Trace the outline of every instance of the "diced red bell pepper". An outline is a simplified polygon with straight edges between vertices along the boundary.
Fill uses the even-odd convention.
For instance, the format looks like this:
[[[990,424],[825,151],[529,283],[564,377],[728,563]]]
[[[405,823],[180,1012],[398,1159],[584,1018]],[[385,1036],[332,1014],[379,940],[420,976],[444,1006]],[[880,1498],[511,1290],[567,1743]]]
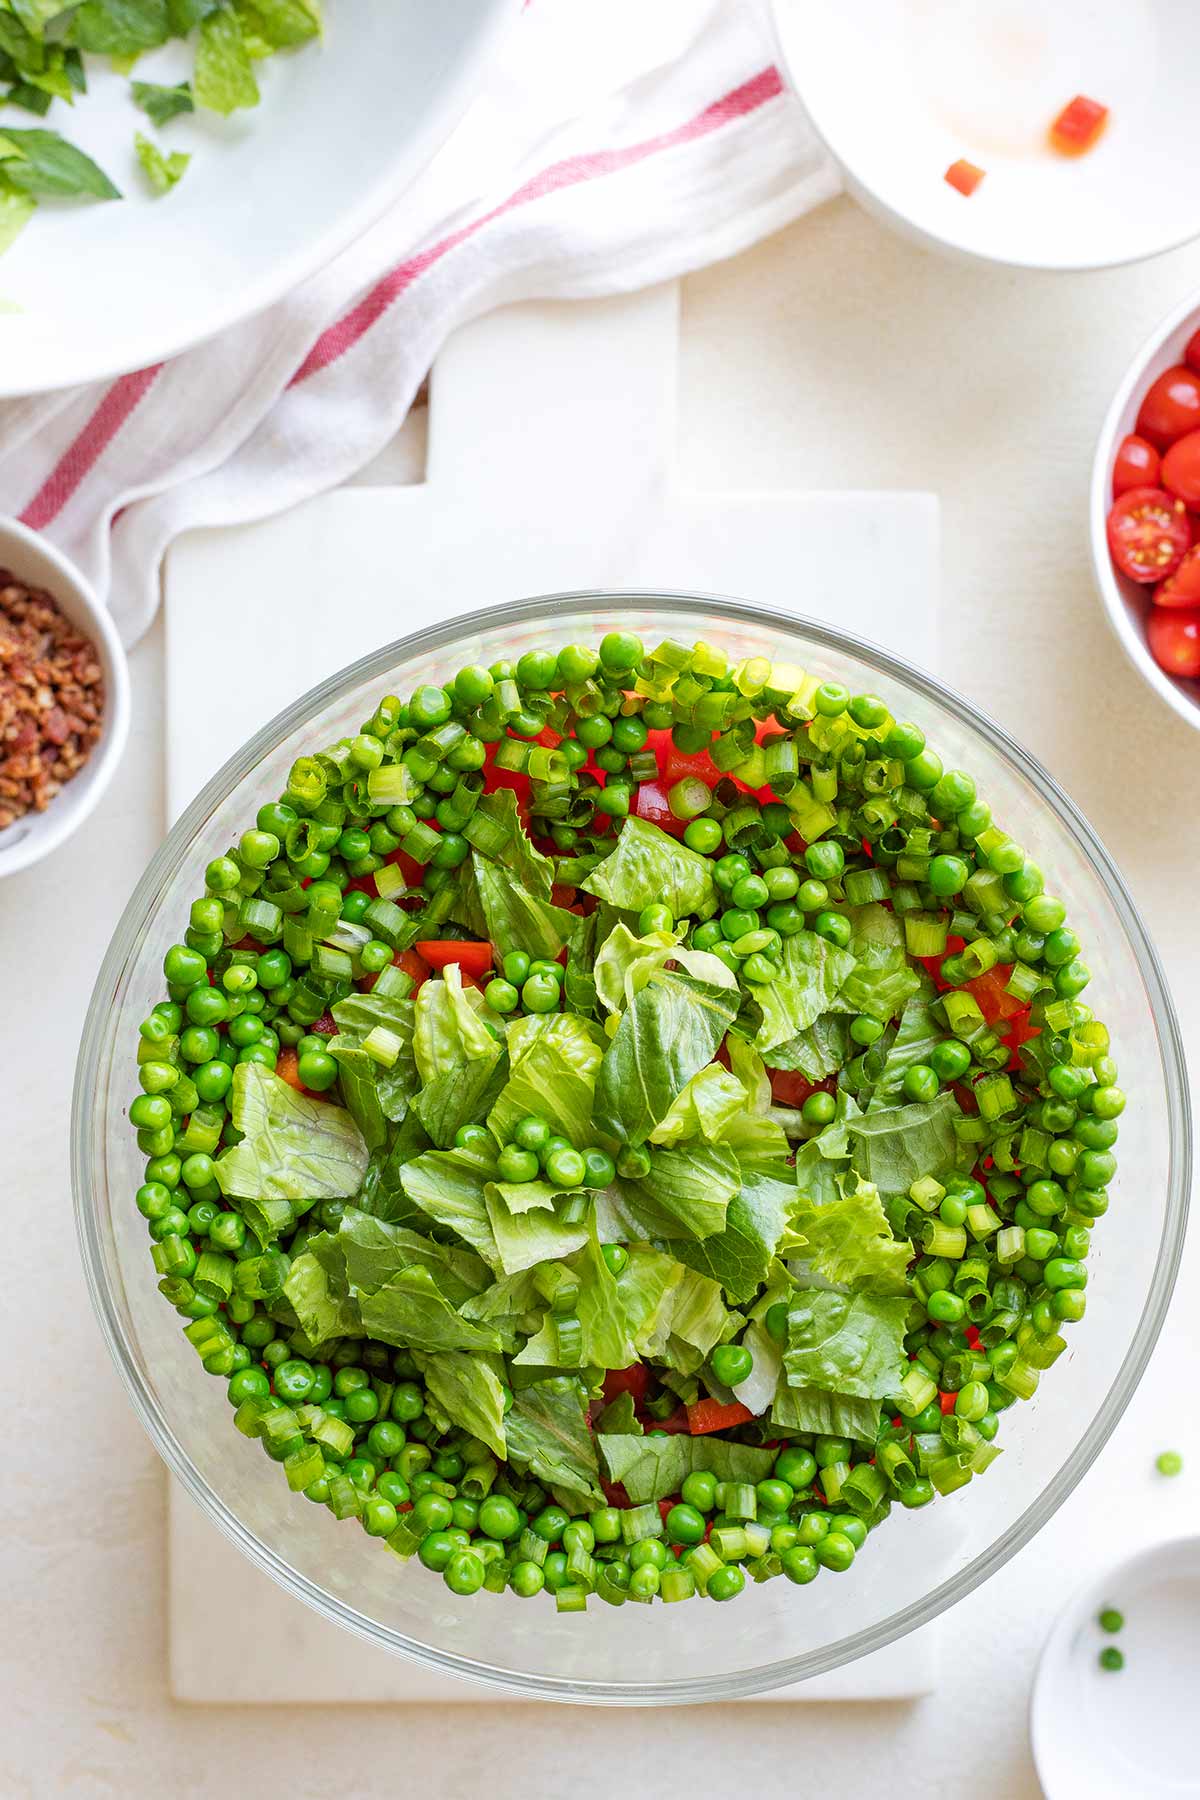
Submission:
[[[967,991],[973,995],[988,1025],[993,1027],[1000,1021],[1010,1020],[1028,1011],[1027,1004],[1005,990],[1011,971],[1011,965],[998,965],[965,984]]]
[[[640,1407],[645,1400],[651,1372],[644,1363],[638,1362],[621,1369],[608,1371],[605,1376],[603,1390],[605,1403],[609,1404],[623,1393],[630,1393],[636,1407]]]
[[[399,952],[393,958],[393,963],[414,981],[414,994],[431,974],[429,965],[416,949],[410,948]]]
[[[803,1106],[804,1102],[814,1090],[814,1085],[798,1071],[768,1069],[773,1101],[779,1106],[797,1109]]]
[[[441,971],[450,964],[457,964],[464,974],[477,978],[487,973],[493,965],[494,955],[493,947],[489,942],[444,940],[423,940],[415,943],[415,951],[432,970]]]
[[[711,788],[722,778],[708,751],[691,754],[684,754],[671,745],[662,764],[663,780],[668,788],[686,777],[698,778]]]
[[[570,909],[576,901],[577,889],[574,885],[556,884],[552,886],[551,902],[557,907],[564,909]]]
[[[310,1028],[310,1035],[333,1036],[339,1031],[337,1025],[331,1013],[326,1010]]]
[[[296,1052],[292,1047],[280,1047],[274,1072],[277,1076],[298,1091],[303,1091],[303,1086],[298,1073],[298,1060]]]
[[[971,197],[985,177],[986,172],[966,159],[958,159],[945,172],[944,179],[950,186],[965,197]]]
[[[424,876],[424,868],[402,849],[396,849],[385,860],[398,866],[408,887],[420,887]],[[371,886],[370,891],[374,891],[374,877],[370,878]]]
[[[750,1409],[738,1401],[726,1404],[711,1398],[707,1398],[687,1407],[688,1429],[691,1435],[702,1435],[730,1428],[748,1422],[754,1416]]]
[[[1069,156],[1082,155],[1092,148],[1103,133],[1109,117],[1109,107],[1080,94],[1072,99],[1053,122],[1049,134],[1052,147],[1061,154]]]
[[[671,811],[667,796],[668,791],[666,782],[659,781],[640,784],[637,792],[634,809],[636,816],[657,826],[671,835],[681,837],[685,828],[685,821],[678,818]]]
[[[939,1407],[944,1416],[954,1412],[957,1401],[957,1393],[939,1392]]]

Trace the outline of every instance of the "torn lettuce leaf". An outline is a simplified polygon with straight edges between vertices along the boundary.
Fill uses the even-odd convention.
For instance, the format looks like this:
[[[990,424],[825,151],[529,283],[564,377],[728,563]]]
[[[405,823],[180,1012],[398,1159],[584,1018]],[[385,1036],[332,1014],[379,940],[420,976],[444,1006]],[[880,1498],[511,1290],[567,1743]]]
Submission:
[[[630,1502],[636,1505],[656,1501],[677,1493],[688,1475],[697,1471],[710,1471],[720,1480],[754,1485],[770,1475],[776,1451],[730,1442],[708,1435],[693,1437],[680,1433],[659,1437],[605,1433],[595,1440],[606,1478],[623,1486]]]
[[[849,1010],[841,989],[855,966],[853,955],[813,932],[804,929],[783,939],[780,976],[757,990],[762,1019],[753,1042],[771,1066],[774,1047],[792,1043],[799,1034],[836,1005]]]
[[[494,1183],[489,1183],[484,1191],[486,1209],[496,1246],[496,1259],[499,1270],[507,1275],[516,1274],[540,1262],[561,1260],[583,1247],[588,1235],[588,1223],[566,1224],[557,1213],[537,1209],[515,1215],[510,1212]]]
[[[411,1160],[399,1170],[399,1180],[407,1197],[433,1225],[453,1233],[495,1269],[499,1266],[499,1253],[485,1202],[486,1185],[496,1179],[496,1155],[475,1145],[465,1147],[429,1151]]]
[[[771,1066],[778,1069],[797,1072],[815,1084],[838,1072],[846,1063],[850,1056],[849,1015],[829,1011],[791,1038],[772,1047],[769,1053]]]
[[[854,968],[842,984],[841,1000],[850,1011],[867,1014],[885,1023],[899,1014],[908,1000],[921,987],[920,977],[908,959],[901,920],[894,912],[876,902],[846,911],[851,923],[851,938],[846,952],[854,958]]]
[[[770,1413],[771,1423],[786,1432],[811,1432],[827,1436],[846,1437],[870,1444],[876,1443],[880,1421],[880,1404],[878,1400],[861,1398],[814,1388],[793,1387],[783,1376],[778,1383]]]
[[[783,1362],[790,1386],[818,1389],[877,1402],[897,1389],[907,1365],[903,1342],[912,1299],[859,1293],[847,1294],[808,1288],[795,1297],[788,1314],[788,1338]]]
[[[595,1121],[600,1130],[620,1143],[642,1144],[665,1115],[686,1084],[713,1058],[737,1012],[738,988],[698,979],[683,970],[655,970],[622,1015],[614,1037],[603,1054],[595,1087]]]
[[[735,1306],[751,1301],[773,1261],[796,1195],[790,1171],[785,1164],[779,1174],[765,1172],[757,1167],[743,1165],[741,1190],[729,1203],[724,1231],[701,1241],[674,1239],[666,1246],[678,1259],[719,1284]]]
[[[872,1086],[870,1109],[877,1109],[895,1101],[901,1092],[904,1075],[914,1065],[928,1063],[930,1053],[946,1033],[934,1022],[928,1001],[932,996],[932,983],[926,983],[930,993],[917,992],[905,1004],[896,1033],[886,1051],[882,1072]]]
[[[589,1428],[586,1398],[577,1380],[571,1376],[559,1376],[518,1390],[504,1423],[509,1460],[547,1486],[567,1509],[583,1510],[604,1504],[595,1439]]]
[[[872,1183],[885,1199],[908,1192],[913,1183],[925,1176],[941,1177],[955,1170],[958,1146],[953,1123],[961,1111],[951,1092],[944,1091],[932,1102],[886,1107],[859,1115],[848,1123],[852,1167],[866,1181]]]
[[[643,1223],[645,1236],[673,1238],[681,1232],[694,1239],[709,1238],[725,1230],[729,1203],[742,1185],[737,1157],[727,1145],[699,1140],[666,1149],[656,1146],[650,1150],[651,1168],[644,1178],[619,1182],[626,1203]]]
[[[799,1195],[789,1222],[788,1254],[802,1258],[827,1280],[841,1287],[883,1295],[905,1295],[909,1290],[907,1269],[914,1254],[912,1243],[895,1238],[883,1210],[877,1187],[858,1178],[840,1183],[836,1197],[814,1201],[811,1192]]]
[[[747,1108],[747,1092],[738,1077],[718,1063],[711,1063],[694,1075],[677,1096],[664,1116],[649,1135],[649,1143],[670,1148],[686,1139],[701,1138],[714,1142],[720,1139],[728,1125]]]
[[[503,1420],[504,1408],[503,1364],[485,1355],[470,1355],[460,1351],[443,1351],[435,1353],[414,1352],[418,1368],[429,1392],[451,1422],[487,1445],[497,1457],[505,1458],[507,1450]]]
[[[231,1095],[231,1110],[235,1127],[243,1133],[243,1140],[222,1152],[214,1161],[214,1173],[224,1195],[229,1198],[302,1202],[351,1198],[359,1191],[370,1154],[356,1123],[345,1108],[301,1094],[260,1063],[239,1063],[234,1071]]]
[[[675,919],[709,916],[716,908],[711,859],[692,851],[660,828],[635,816],[624,819],[614,849],[582,883],[584,890],[626,912],[638,912],[652,903],[666,903]]]
[[[595,1141],[591,1125],[597,1074],[602,1064],[604,1035],[594,1023],[566,1012],[520,1017],[511,1021],[507,1031],[509,1073],[486,1121],[500,1143],[507,1142],[517,1121],[531,1113],[547,1118],[553,1129],[581,1149]]]
[[[466,1124],[479,1122],[486,1117],[506,1078],[505,1045],[489,1028],[488,1013],[481,989],[464,989],[458,964],[448,964],[443,979],[427,979],[417,993],[412,1041],[420,1088],[412,1105],[430,1136],[442,1148],[450,1147],[458,1130]]]

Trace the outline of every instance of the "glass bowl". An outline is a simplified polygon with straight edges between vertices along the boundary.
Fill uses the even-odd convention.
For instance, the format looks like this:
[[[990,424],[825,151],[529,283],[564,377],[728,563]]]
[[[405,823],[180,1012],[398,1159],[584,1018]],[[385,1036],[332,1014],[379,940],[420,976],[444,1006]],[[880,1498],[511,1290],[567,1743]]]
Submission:
[[[74,1188],[83,1258],[100,1323],[134,1406],[161,1455],[208,1517],[258,1566],[319,1613],[382,1647],[513,1693],[593,1703],[649,1704],[730,1700],[801,1680],[866,1654],[930,1620],[1003,1566],[1065,1501],[1115,1427],[1141,1376],[1167,1310],[1183,1240],[1190,1172],[1188,1097],[1178,1026],[1152,944],[1104,847],[1048,775],[998,727],[937,683],[885,652],[819,624],[699,594],[589,592],[546,596],[459,618],[391,644],[332,677],[265,726],[206,786],[172,830],[135,890],[109,948],[92,1000],[78,1062],[72,1127]],[[1033,1400],[1004,1418],[1004,1455],[971,1487],[912,1514],[898,1508],[850,1574],[799,1590],[782,1578],[747,1590],[730,1611],[710,1605],[591,1607],[586,1616],[558,1615],[548,1600],[486,1595],[461,1600],[415,1561],[407,1564],[288,1489],[280,1471],[234,1431],[223,1383],[205,1379],[172,1311],[157,1294],[144,1223],[132,1202],[142,1166],[125,1110],[135,1090],[136,1025],[161,994],[163,952],[178,937],[206,866],[280,790],[296,755],[355,730],[379,697],[552,642],[594,642],[611,629],[717,642],[737,656],[763,653],[883,696],[896,715],[916,721],[948,765],[969,769],[998,819],[1044,869],[1082,938],[1098,1014],[1108,1022],[1131,1101],[1121,1123],[1121,1171],[1094,1241],[1087,1318]]]

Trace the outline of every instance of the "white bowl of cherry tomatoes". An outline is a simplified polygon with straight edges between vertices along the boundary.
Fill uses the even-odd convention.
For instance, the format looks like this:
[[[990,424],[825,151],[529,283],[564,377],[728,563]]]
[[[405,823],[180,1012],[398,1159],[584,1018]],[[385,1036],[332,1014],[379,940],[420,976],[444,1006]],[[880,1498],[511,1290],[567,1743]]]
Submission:
[[[1161,325],[1138,355],[1113,402],[1101,434],[1093,470],[1090,513],[1092,554],[1097,583],[1111,626],[1139,672],[1180,717],[1200,729],[1200,302],[1194,297]]]

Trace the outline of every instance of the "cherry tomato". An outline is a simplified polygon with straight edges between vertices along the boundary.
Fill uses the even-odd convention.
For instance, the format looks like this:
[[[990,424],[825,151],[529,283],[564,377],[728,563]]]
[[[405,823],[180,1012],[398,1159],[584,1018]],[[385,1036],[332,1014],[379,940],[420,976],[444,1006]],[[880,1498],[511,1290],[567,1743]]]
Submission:
[[[1200,373],[1200,329],[1190,339],[1184,353],[1185,363],[1193,370]]]
[[[1183,503],[1161,489],[1141,488],[1129,491],[1116,500],[1108,516],[1107,529],[1110,550],[1119,572],[1142,584],[1166,579],[1178,566],[1191,543],[1191,525]]]
[[[1137,420],[1137,432],[1162,449],[1187,433],[1200,427],[1200,375],[1195,370],[1179,365],[1166,371],[1152,384],[1143,401]]]
[[[945,171],[944,180],[959,193],[966,197],[971,197],[985,177],[986,171],[964,159],[959,159]]]
[[[1200,545],[1189,551],[1173,574],[1154,589],[1153,598],[1157,605],[1171,608],[1200,606]]]
[[[1200,428],[1176,440],[1167,451],[1162,461],[1161,485],[1191,508],[1200,508]]]
[[[1132,434],[1123,439],[1117,450],[1113,473],[1113,498],[1138,487],[1153,487],[1158,485],[1161,460],[1158,450],[1144,439]]]
[[[1102,133],[1109,117],[1109,109],[1100,103],[1081,95],[1071,100],[1055,120],[1050,129],[1050,144],[1061,154],[1075,156],[1083,154],[1092,148]]]
[[[1200,608],[1177,610],[1155,608],[1151,613],[1147,627],[1149,644],[1156,661],[1170,675],[1181,678],[1200,678]]]

